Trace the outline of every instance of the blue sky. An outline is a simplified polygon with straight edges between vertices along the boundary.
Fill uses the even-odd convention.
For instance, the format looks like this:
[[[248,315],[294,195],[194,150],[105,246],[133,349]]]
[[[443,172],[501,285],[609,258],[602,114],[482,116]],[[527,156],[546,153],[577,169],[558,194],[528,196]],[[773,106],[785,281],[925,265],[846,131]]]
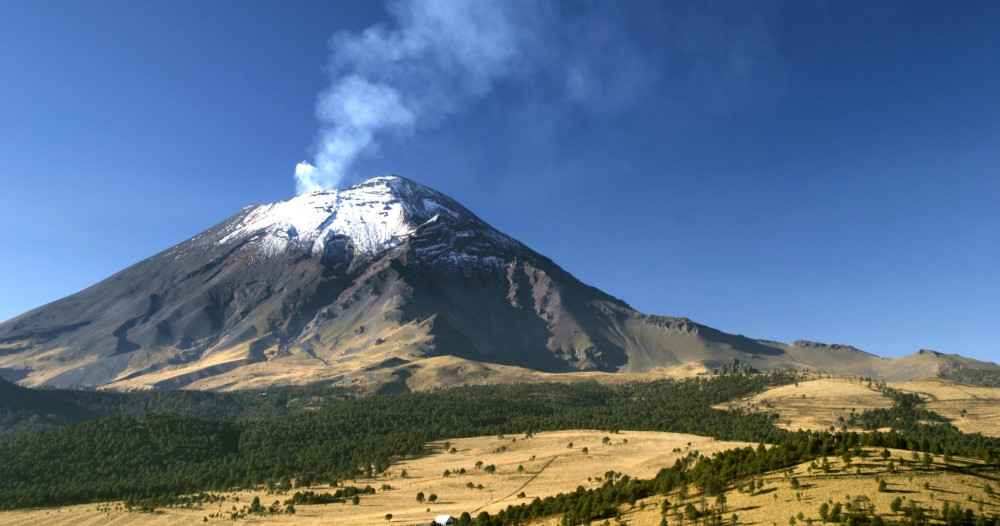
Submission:
[[[584,280],[648,313],[683,316],[728,332],[788,342],[798,339],[850,344],[883,356],[901,356],[924,348],[1000,362],[1000,31],[1000,5],[992,2],[475,2],[476,9],[420,0],[394,2],[118,1],[41,1],[0,3],[0,320],[70,294],[220,222],[247,204],[287,199],[296,193],[295,167],[302,160],[323,167],[325,149],[345,118],[328,107],[351,99],[349,78],[380,89],[390,104],[363,126],[350,126],[351,140],[366,139],[319,178],[321,184],[346,185],[380,173],[395,172],[442,191]]]

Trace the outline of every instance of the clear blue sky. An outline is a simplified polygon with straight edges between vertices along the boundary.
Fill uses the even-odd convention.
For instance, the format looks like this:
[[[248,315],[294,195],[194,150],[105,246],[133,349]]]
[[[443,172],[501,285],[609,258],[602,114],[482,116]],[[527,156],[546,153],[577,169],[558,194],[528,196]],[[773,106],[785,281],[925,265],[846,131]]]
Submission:
[[[686,317],[728,332],[789,342],[799,338],[849,344],[888,357],[926,348],[1000,362],[1000,4],[993,2],[552,2],[477,2],[485,12],[454,14],[415,0],[385,6],[377,2],[85,1],[0,1],[0,320],[77,291],[223,220],[245,205],[287,199],[296,193],[295,163],[322,161],[317,145],[334,124],[316,116],[317,96],[354,75],[389,86],[416,110],[400,126],[375,127],[373,140],[335,180],[348,184],[379,173],[398,173],[451,195],[489,222],[554,260],[581,279],[649,313]],[[428,46],[389,71],[372,45],[401,35]],[[422,13],[434,20],[503,20],[507,27],[474,27],[481,43],[439,28],[421,33]]]

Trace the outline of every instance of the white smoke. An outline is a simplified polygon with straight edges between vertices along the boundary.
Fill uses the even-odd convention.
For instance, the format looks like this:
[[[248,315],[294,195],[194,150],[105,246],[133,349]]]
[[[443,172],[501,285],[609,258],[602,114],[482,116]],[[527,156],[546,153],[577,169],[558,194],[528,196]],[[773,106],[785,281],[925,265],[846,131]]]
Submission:
[[[505,0],[477,0],[473,2],[441,0],[410,0],[390,3],[387,7],[394,26],[375,25],[358,34],[340,32],[331,39],[331,86],[319,95],[317,117],[321,124],[313,163],[298,163],[295,172],[298,193],[336,187],[348,176],[351,165],[360,156],[373,153],[382,134],[408,135],[419,125],[435,121],[490,93],[496,80],[510,73],[524,52],[529,26],[518,14],[522,3]]]
[[[710,3],[706,6],[621,0],[609,3],[568,0],[388,0],[389,24],[374,25],[359,33],[339,32],[330,40],[330,86],[319,95],[316,111],[320,126],[311,163],[303,161],[295,169],[298,193],[333,188],[354,177],[350,170],[356,161],[377,151],[381,139],[402,138],[432,126],[494,92],[498,86],[521,88],[515,99],[532,109],[517,112],[523,131],[546,128],[545,119],[557,121],[575,113],[613,114],[654,99],[660,105],[701,106],[723,113],[775,90],[782,77],[776,64],[770,35],[756,13],[737,3]]]

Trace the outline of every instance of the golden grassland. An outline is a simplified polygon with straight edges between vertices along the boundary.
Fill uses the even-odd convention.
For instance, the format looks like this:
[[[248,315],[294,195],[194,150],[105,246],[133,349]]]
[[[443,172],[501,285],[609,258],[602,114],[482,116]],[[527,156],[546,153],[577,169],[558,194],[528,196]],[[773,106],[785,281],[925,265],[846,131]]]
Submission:
[[[794,431],[799,429],[820,431],[827,430],[832,426],[839,430],[850,421],[851,414],[855,412],[859,414],[868,409],[892,407],[892,400],[863,381],[845,378],[819,378],[770,389],[756,395],[736,401],[718,404],[714,407],[721,409],[736,408],[752,411],[779,413],[778,427]],[[848,430],[860,431],[860,428],[852,428],[848,425]]]
[[[430,443],[431,454],[395,462],[385,475],[343,483],[360,487],[370,485],[379,491],[374,495],[361,496],[359,504],[297,505],[295,515],[249,516],[238,521],[242,524],[426,524],[438,514],[458,515],[463,512],[495,511],[533,499],[574,490],[579,486],[598,487],[605,472],[614,471],[641,478],[650,478],[693,450],[706,454],[748,445],[741,442],[727,442],[685,434],[649,432],[560,431],[539,433],[530,438],[519,435],[450,439],[447,452],[444,441]],[[256,495],[264,506],[288,499],[295,490],[283,495],[268,494],[262,490],[228,493],[226,501],[192,508],[163,508],[154,513],[125,512],[119,503],[95,504],[0,513],[0,524],[51,525],[166,525],[202,523],[205,516],[214,515],[207,523],[231,523],[230,512],[249,504]],[[437,502],[417,504],[417,492],[438,495]],[[334,488],[322,486],[308,489],[319,492],[332,492]],[[488,475],[485,468],[494,465],[497,472]],[[384,515],[392,513],[393,519],[387,522]],[[383,484],[391,485],[391,490],[381,490]],[[455,473],[445,477],[444,470]],[[476,462],[484,463],[477,470]]]
[[[932,379],[888,384],[889,387],[919,394],[926,403],[926,408],[950,419],[952,424],[966,433],[979,433],[992,436],[1000,436],[1000,389],[996,388],[969,386],[945,380]]]
[[[985,486],[990,483],[996,491],[999,472],[996,468],[984,469],[969,459],[953,459],[947,465],[941,457],[934,457],[930,468],[921,467],[909,451],[890,450],[894,471],[889,471],[889,460],[883,460],[878,454],[881,450],[865,450],[868,458],[854,458],[849,466],[841,458],[829,457],[829,473],[817,468],[820,462],[802,464],[790,470],[772,473],[753,480],[763,482],[763,489],[749,493],[746,483],[725,493],[726,500],[724,510],[717,503],[715,495],[705,499],[692,489],[686,499],[681,499],[677,492],[664,496],[656,496],[637,502],[636,506],[622,509],[622,520],[630,526],[654,526],[660,524],[662,502],[666,499],[671,503],[666,515],[668,524],[674,526],[698,526],[702,521],[693,522],[680,518],[684,507],[689,503],[700,509],[722,514],[723,524],[737,524],[743,526],[822,526],[819,509],[823,503],[839,502],[845,504],[860,497],[875,506],[875,512],[888,522],[903,517],[891,511],[891,502],[899,496],[905,509],[912,501],[922,508],[936,510],[927,512],[934,520],[945,502],[991,516],[1000,513],[1000,498],[988,495]],[[557,526],[560,517],[550,517],[533,524]],[[962,466],[976,466],[975,475],[961,473],[953,469]],[[879,479],[886,480],[886,491],[879,492]]]
[[[791,430],[829,430],[832,425],[839,431],[848,423],[852,412],[861,413],[868,409],[891,407],[893,401],[863,380],[844,378],[817,378],[771,389],[750,397],[716,405],[718,409],[735,408],[763,412],[776,412],[780,415],[777,426]],[[1000,388],[975,387],[939,379],[888,383],[888,387],[906,392],[917,393],[926,403],[926,408],[950,419],[952,424],[964,432],[1000,436]],[[848,425],[848,430],[861,431]]]
[[[484,437],[450,441],[457,453],[446,453],[441,442],[433,454],[395,464],[386,477],[358,481],[354,484],[390,484],[394,489],[361,498],[360,504],[298,505],[296,515],[249,516],[236,521],[241,524],[427,524],[435,515],[484,510],[491,512],[539,496],[599,485],[603,471],[616,470],[642,478],[652,477],[665,456],[662,451],[672,446],[683,451],[669,455],[677,458],[694,449],[704,454],[740,445],[685,435],[658,433],[622,433],[613,435],[612,444],[602,444],[602,432],[569,431],[540,434],[531,439],[509,442],[510,438]],[[746,480],[725,492],[725,505],[720,505],[715,495],[705,498],[692,486],[683,499],[679,491],[638,501],[635,506],[621,508],[621,520],[631,526],[659,526],[665,498],[670,503],[666,515],[668,524],[678,526],[702,524],[681,518],[687,504],[721,515],[724,524],[746,526],[788,526],[822,525],[818,508],[824,503],[847,503],[860,497],[888,522],[902,516],[891,511],[892,500],[900,498],[905,509],[911,501],[926,509],[933,521],[945,502],[991,516],[1000,513],[1000,497],[985,490],[988,483],[997,491],[999,470],[985,467],[970,459],[933,457],[930,466],[924,466],[907,451],[891,450],[889,459],[880,457],[881,449],[867,449],[849,462],[835,456],[827,459],[828,470],[822,468],[822,460],[753,478],[755,489],[750,493]],[[249,491],[228,494],[224,503],[192,508],[168,508],[152,513],[124,512],[118,504],[82,506],[0,513],[0,524],[51,525],[174,525],[202,523],[207,515],[218,514],[207,523],[231,523],[227,513],[258,496],[265,505],[289,496]],[[475,459],[495,463],[498,472],[491,476],[473,467]],[[439,495],[437,503],[417,504],[415,496],[419,492]],[[555,526],[561,523],[559,515],[535,520],[531,525]],[[443,477],[443,470],[464,466],[468,474]],[[466,488],[466,482],[483,483],[484,489]],[[879,491],[879,479],[886,482],[885,491]],[[525,465],[525,473],[518,473],[515,465]],[[315,491],[330,491],[329,487],[316,487]],[[407,470],[407,478],[400,477],[402,468]],[[574,448],[567,448],[568,440],[574,441]],[[495,450],[508,444],[507,452]],[[960,471],[964,467],[974,468],[968,473]],[[522,490],[526,498],[515,497]]]

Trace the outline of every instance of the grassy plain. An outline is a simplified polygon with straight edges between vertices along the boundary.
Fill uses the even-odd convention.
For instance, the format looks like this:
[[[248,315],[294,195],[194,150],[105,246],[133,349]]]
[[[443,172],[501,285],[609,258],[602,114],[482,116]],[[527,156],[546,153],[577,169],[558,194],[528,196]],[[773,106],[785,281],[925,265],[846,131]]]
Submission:
[[[448,445],[455,453],[446,452],[443,441],[430,444],[431,454],[395,462],[384,476],[344,482],[359,487],[370,485],[378,490],[375,495],[362,496],[359,504],[297,505],[295,515],[253,516],[238,520],[238,524],[347,524],[370,525],[397,524],[427,524],[435,515],[485,511],[492,512],[533,499],[570,491],[582,486],[589,488],[599,486],[605,473],[612,470],[635,477],[651,478],[663,467],[668,467],[692,450],[706,454],[748,445],[741,442],[726,442],[685,434],[646,432],[559,431],[539,433],[527,439],[522,435],[493,436],[450,440]],[[153,513],[124,512],[116,502],[106,506],[96,504],[0,513],[0,524],[61,526],[80,525],[173,525],[203,523],[203,518],[216,513],[207,523],[232,523],[228,513],[249,503],[256,495],[264,506],[290,498],[295,490],[283,495],[269,495],[262,491],[244,491],[228,494],[225,502],[190,508],[165,508]],[[418,492],[438,495],[437,502],[420,504],[415,500]],[[309,488],[317,492],[333,492],[328,486]],[[497,472],[488,475],[485,468],[494,465]],[[391,485],[391,490],[381,491],[382,484]],[[384,518],[390,512],[394,516],[390,522]],[[444,477],[445,469],[454,474]]]

